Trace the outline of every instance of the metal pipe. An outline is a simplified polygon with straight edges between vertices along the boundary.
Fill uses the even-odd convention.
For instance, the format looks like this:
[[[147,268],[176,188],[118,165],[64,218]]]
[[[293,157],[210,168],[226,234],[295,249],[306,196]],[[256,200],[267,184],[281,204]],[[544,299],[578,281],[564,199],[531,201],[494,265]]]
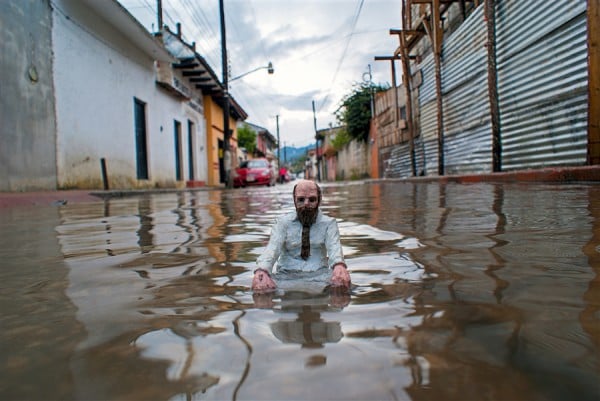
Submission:
[[[109,185],[108,178],[106,162],[105,158],[101,158],[100,160],[101,164],[101,171],[102,175],[103,185],[104,190],[108,190],[109,189]]]

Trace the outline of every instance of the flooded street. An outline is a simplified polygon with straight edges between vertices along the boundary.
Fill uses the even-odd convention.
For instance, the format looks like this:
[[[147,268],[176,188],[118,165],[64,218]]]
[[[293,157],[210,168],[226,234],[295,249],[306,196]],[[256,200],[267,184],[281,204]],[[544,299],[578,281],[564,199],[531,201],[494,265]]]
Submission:
[[[256,296],[249,290],[256,259],[266,245],[274,218],[293,209],[292,183],[274,187],[145,195],[86,203],[0,209],[1,256],[0,285],[0,400],[10,400],[599,400],[600,386],[600,185],[503,184],[375,183],[323,183],[323,211],[338,220],[344,250],[354,286],[351,296],[322,292],[301,279],[283,281],[275,294]]]

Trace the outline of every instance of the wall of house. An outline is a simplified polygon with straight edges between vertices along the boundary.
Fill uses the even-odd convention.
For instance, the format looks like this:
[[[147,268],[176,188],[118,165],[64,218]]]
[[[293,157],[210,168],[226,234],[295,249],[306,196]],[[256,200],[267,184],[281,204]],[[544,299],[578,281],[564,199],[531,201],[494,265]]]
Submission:
[[[359,141],[354,140],[348,144],[342,149],[338,151],[337,157],[336,172],[337,179],[342,180],[347,180],[365,178],[369,176],[370,168],[370,153],[369,144]]]
[[[216,186],[220,185],[219,159],[223,159],[223,152],[219,150],[219,141],[224,141],[223,128],[223,109],[213,100],[211,96],[203,96],[206,122],[208,173],[207,185],[212,186]],[[237,121],[230,117],[229,127],[233,132],[231,140],[232,162],[232,168],[237,167],[237,157],[238,153],[237,138]]]
[[[52,45],[51,36],[52,22],[50,6],[46,1],[34,0],[0,1],[0,24],[4,36],[0,44],[0,63],[2,96],[0,98],[0,191],[19,191],[45,189],[55,189],[57,180],[55,151],[56,147],[56,139],[52,69]]]
[[[53,35],[54,49],[54,80],[56,91],[58,187],[63,188],[101,188],[103,184],[100,159],[105,158],[110,188],[138,188],[183,186],[188,175],[188,152],[187,119],[192,120],[201,134],[204,124],[201,115],[172,94],[156,85],[154,60],[139,50],[123,35],[85,6],[74,0],[56,0]],[[134,97],[146,104],[146,128],[149,180],[137,180],[134,111]],[[180,121],[182,129],[181,143],[184,180],[176,182],[174,120]]]
[[[207,164],[208,168],[207,175],[207,185],[212,186],[219,185],[220,181],[219,164],[219,160],[222,156],[219,151],[219,141],[223,141],[223,115],[222,110],[214,101],[210,96],[204,96],[205,115],[206,119],[207,145]]]
[[[189,160],[189,153],[187,149],[184,152],[185,167],[184,178],[190,181],[189,170],[189,163],[193,163],[193,174],[194,181],[206,183],[208,179],[207,148],[206,123],[203,112],[198,109],[198,102],[192,100],[183,102],[183,108],[186,120],[182,122],[183,126],[183,133],[185,137],[185,143],[192,148],[192,161]],[[192,141],[190,145],[188,138],[188,120],[193,123]],[[201,102],[201,98],[197,99]]]

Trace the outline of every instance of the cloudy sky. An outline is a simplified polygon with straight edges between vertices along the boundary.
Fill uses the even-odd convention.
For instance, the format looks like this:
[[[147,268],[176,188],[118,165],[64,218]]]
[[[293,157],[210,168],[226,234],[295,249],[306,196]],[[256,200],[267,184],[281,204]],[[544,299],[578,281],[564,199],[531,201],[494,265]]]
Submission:
[[[341,99],[352,91],[353,85],[368,79],[369,64],[372,72],[372,81],[376,84],[391,84],[390,62],[374,61],[374,56],[391,55],[398,45],[398,37],[389,35],[389,28],[400,28],[401,0],[224,0],[225,8],[230,79],[272,62],[275,70],[272,76],[262,69],[230,82],[230,93],[249,115],[247,121],[266,128],[276,136],[276,116],[279,115],[279,134],[282,145],[299,147],[314,143],[313,100],[316,108],[317,129],[325,128],[331,123],[336,124],[334,113],[339,107]],[[188,43],[195,42],[198,53],[205,57],[215,72],[221,77],[221,53],[218,0],[162,0],[164,22],[174,31],[178,21],[182,24],[183,37]],[[119,0],[150,32],[157,30],[156,0]]]

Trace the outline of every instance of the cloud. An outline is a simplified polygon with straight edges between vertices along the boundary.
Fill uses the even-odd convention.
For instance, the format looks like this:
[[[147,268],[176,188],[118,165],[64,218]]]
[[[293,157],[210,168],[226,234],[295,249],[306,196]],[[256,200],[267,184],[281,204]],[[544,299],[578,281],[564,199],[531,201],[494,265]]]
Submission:
[[[370,64],[374,83],[391,83],[390,62],[374,62],[374,56],[392,54],[398,45],[398,39],[389,35],[389,28],[400,28],[400,2],[396,0],[225,0],[228,56],[231,76],[236,76],[272,62],[276,72],[271,76],[264,70],[257,71],[231,83],[231,94],[249,114],[248,121],[266,128],[272,132],[276,131],[275,116],[279,115],[281,140],[301,146],[314,142],[314,126],[312,102],[317,104],[316,116],[318,129],[335,122],[335,113],[343,97],[352,91],[354,84],[362,82]],[[198,0],[162,0],[163,5],[169,12],[168,23],[182,22],[185,40],[196,41],[198,50],[221,77],[221,64],[219,12],[218,1]],[[153,3],[146,0],[120,0],[135,15],[152,15],[143,9]],[[141,23],[149,28],[155,20]],[[397,64],[398,83],[401,69]]]

